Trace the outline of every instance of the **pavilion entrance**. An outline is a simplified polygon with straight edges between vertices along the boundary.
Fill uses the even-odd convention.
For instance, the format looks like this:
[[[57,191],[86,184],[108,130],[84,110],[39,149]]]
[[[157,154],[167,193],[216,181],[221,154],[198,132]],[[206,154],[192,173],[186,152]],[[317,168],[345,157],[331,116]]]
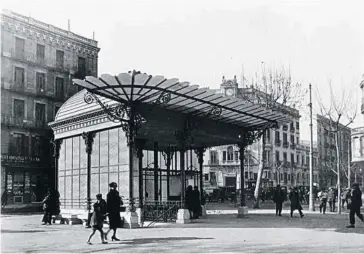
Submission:
[[[203,194],[202,173],[205,150],[210,147],[233,144],[237,145],[240,163],[240,186],[244,186],[244,150],[268,128],[291,121],[283,114],[269,110],[257,104],[251,104],[244,100],[218,94],[214,91],[174,79],[167,79],[161,76],[153,76],[134,71],[113,76],[106,74],[98,78],[88,77],[84,80],[73,80],[74,84],[85,88],[66,102],[58,112],[55,121],[50,124],[55,134],[54,155],[57,162],[57,180],[62,199],[70,201],[71,208],[87,209],[90,213],[94,195],[101,192],[106,195],[109,181],[119,182],[119,190],[125,201],[126,207],[124,217],[130,227],[138,226],[145,220],[162,221],[174,221],[185,224],[189,219],[189,213],[186,209],[186,189],[189,185],[198,187]],[[240,196],[239,216],[246,214],[245,196],[243,192]],[[85,194],[87,207],[77,206],[75,200],[81,200]],[[76,212],[64,207],[69,215]]]

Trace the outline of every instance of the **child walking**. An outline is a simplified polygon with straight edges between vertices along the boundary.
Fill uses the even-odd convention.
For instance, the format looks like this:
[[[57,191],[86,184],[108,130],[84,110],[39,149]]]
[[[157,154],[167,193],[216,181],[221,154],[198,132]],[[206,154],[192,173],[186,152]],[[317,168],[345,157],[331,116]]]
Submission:
[[[92,232],[88,239],[87,244],[92,244],[90,241],[94,234],[95,234],[96,230],[100,232],[101,242],[102,244],[106,244],[109,242],[104,241],[104,233],[102,229],[103,227],[103,222],[105,218],[106,202],[102,198],[102,194],[97,194],[96,196],[97,200],[94,204],[93,206],[94,210],[91,219]]]

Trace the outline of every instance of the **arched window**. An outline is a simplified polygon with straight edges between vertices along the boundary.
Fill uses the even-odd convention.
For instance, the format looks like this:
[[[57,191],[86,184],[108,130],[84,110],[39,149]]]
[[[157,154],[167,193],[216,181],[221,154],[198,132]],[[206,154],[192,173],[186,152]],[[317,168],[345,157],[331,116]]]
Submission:
[[[230,145],[227,149],[227,161],[233,161],[234,159],[234,153],[232,145],[231,147]]]

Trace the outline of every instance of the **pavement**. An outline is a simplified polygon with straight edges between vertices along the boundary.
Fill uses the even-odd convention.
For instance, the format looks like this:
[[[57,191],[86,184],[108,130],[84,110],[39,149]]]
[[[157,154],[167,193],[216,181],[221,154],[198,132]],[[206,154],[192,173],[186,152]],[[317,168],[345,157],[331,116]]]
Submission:
[[[364,224],[357,219],[357,227],[353,229],[347,229],[348,218],[347,214],[338,215],[331,213],[323,215],[318,212],[305,213],[305,217],[301,219],[296,212],[294,218],[290,218],[288,209],[284,209],[282,217],[277,217],[273,209],[250,210],[247,218],[239,219],[234,213],[216,214],[225,211],[234,211],[232,209],[213,210],[209,209],[206,217],[187,224],[158,224],[148,228],[130,229],[119,229],[116,236],[122,240],[118,242],[110,242],[104,245],[100,244],[100,239],[98,231],[92,240],[93,245],[85,244],[90,233],[90,229],[86,229],[80,225],[58,225],[44,226],[40,225],[41,215],[1,215],[1,253],[88,253],[92,252],[115,253],[244,253],[271,253],[282,252],[295,253],[299,252],[312,253],[364,253]]]

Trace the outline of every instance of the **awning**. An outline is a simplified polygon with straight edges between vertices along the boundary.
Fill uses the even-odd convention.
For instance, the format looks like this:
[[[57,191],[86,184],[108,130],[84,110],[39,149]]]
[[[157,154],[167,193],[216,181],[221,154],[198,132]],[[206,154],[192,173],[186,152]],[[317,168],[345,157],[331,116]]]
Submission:
[[[220,122],[251,129],[261,129],[268,125],[288,123],[292,121],[283,113],[267,109],[260,105],[250,103],[243,99],[217,94],[208,88],[201,88],[197,85],[191,85],[187,82],[181,82],[177,79],[168,79],[162,76],[153,76],[136,72],[131,72],[127,73],[121,73],[116,76],[104,74],[99,78],[88,76],[84,80],[74,79],[73,83],[87,89],[90,93],[127,105],[136,105],[140,104],[149,105],[189,115],[205,117]]]

